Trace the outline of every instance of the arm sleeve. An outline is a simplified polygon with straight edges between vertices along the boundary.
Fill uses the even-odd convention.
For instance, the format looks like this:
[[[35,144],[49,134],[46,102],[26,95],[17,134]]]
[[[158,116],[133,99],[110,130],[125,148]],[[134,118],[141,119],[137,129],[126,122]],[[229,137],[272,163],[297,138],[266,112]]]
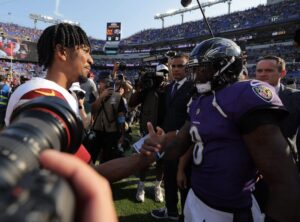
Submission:
[[[261,125],[270,124],[279,126],[280,121],[287,115],[288,115],[288,111],[282,107],[278,107],[274,106],[275,107],[260,107],[256,109],[251,110],[247,112],[237,121],[237,125],[239,130],[242,134],[247,134],[251,132]]]

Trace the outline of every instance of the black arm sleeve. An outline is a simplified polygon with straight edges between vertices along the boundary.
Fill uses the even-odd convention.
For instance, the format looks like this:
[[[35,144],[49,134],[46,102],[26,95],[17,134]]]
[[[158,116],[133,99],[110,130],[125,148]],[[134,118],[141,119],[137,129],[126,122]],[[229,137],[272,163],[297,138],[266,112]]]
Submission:
[[[269,124],[278,125],[282,119],[288,115],[288,111],[286,109],[279,107],[260,107],[249,111],[242,116],[239,120],[237,124],[239,131],[243,134],[247,134],[251,132],[261,125]]]

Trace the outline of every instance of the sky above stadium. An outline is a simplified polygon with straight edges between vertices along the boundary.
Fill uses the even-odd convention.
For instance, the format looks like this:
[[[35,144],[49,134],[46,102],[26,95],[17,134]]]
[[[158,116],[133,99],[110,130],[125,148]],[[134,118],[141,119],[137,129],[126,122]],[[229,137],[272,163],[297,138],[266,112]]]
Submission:
[[[62,20],[69,20],[79,22],[82,28],[86,31],[88,35],[98,39],[105,39],[106,22],[122,22],[122,38],[125,38],[142,30],[152,28],[161,28],[162,24],[161,20],[154,19],[154,16],[159,13],[164,13],[171,10],[184,8],[180,5],[180,0],[110,0],[106,1],[100,0],[0,0],[0,22],[9,22],[28,27],[34,28],[33,20],[29,19],[29,14],[31,13],[49,16]],[[266,0],[232,0],[231,9],[232,12],[248,9],[256,6],[260,4],[266,4]],[[228,10],[228,3],[223,3],[205,8],[205,14],[210,17],[226,14]],[[184,17],[184,21],[191,21],[203,19],[199,9],[192,12],[185,13]],[[165,18],[165,27],[181,23],[181,15],[174,16]],[[49,25],[38,21],[37,26],[38,29],[43,29]],[[200,0],[201,3],[209,1],[207,0]],[[196,4],[197,0],[193,0],[192,4]]]

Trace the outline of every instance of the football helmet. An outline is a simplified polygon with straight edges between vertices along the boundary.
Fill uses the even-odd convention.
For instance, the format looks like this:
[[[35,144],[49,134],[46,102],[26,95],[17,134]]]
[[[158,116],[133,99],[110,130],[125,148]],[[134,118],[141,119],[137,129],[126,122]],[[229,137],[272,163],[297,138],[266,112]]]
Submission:
[[[229,39],[217,37],[203,41],[194,48],[190,54],[189,67],[192,71],[192,77],[196,84],[199,93],[203,93],[222,88],[227,85],[237,81],[240,73],[241,73],[243,65],[242,52],[240,48],[236,43]]]

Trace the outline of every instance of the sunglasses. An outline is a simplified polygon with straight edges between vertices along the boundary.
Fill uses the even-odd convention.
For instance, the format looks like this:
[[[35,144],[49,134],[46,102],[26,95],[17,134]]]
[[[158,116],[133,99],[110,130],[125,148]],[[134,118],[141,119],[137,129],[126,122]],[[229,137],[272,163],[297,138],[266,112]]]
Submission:
[[[185,64],[179,64],[177,65],[172,65],[172,68],[177,68],[175,67],[179,68],[182,68],[186,66]]]

